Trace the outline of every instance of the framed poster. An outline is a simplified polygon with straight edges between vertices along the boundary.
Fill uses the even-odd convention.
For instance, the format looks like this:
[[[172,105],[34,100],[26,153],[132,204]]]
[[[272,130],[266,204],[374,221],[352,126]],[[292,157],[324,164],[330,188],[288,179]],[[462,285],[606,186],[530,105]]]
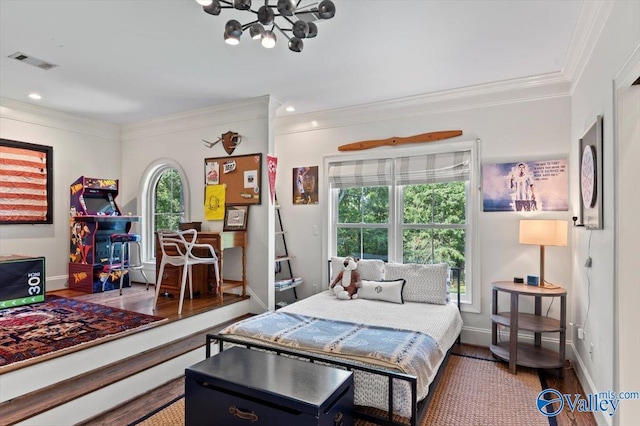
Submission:
[[[225,214],[223,226],[223,231],[246,231],[247,229],[249,207],[248,205],[242,206],[231,206],[227,205],[225,209]]]
[[[318,190],[317,186],[318,178],[318,166],[293,167],[293,191],[292,201],[294,205],[311,204],[318,204]]]
[[[603,140],[602,142],[603,128],[603,123],[602,116],[597,116],[596,120],[579,141],[579,185],[581,221],[584,226],[589,229],[603,229],[603,224],[602,220],[603,212],[603,196],[602,192],[603,184],[602,167]]]
[[[0,224],[53,224],[53,147],[4,139],[0,139],[0,189]]]
[[[483,181],[483,211],[487,212],[508,211],[522,212],[535,211],[568,211],[569,199],[567,159],[552,159],[550,160],[520,161],[501,163],[490,163],[482,165]]]
[[[225,185],[225,204],[230,205],[240,205],[261,204],[262,153],[225,157],[205,158],[205,185]]]

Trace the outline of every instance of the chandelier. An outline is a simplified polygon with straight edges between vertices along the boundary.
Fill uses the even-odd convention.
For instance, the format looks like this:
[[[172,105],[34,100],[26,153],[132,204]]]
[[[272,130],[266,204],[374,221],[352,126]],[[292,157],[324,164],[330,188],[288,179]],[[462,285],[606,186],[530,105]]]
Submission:
[[[334,18],[336,8],[332,0],[325,0],[300,7],[301,0],[277,0],[277,5],[269,5],[267,0],[256,10],[252,9],[251,0],[195,0],[201,5],[206,13],[216,16],[220,14],[222,9],[229,8],[244,11],[248,11],[256,15],[256,20],[243,24],[234,19],[229,20],[225,26],[224,39],[227,44],[234,45],[239,44],[241,36],[245,30],[249,29],[250,37],[255,40],[260,40],[263,47],[272,49],[276,43],[275,29],[288,39],[288,46],[291,51],[302,52],[304,45],[303,39],[308,39],[316,37],[318,29],[314,21]],[[276,22],[277,18],[281,23]]]

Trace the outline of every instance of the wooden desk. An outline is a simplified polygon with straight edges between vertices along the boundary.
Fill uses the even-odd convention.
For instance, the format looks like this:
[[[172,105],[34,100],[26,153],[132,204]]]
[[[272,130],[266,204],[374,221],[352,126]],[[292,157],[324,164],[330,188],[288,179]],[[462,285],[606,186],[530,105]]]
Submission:
[[[192,270],[193,276],[193,288],[194,296],[207,293],[222,296],[224,292],[237,287],[242,287],[242,296],[246,296],[246,249],[247,241],[246,232],[242,231],[219,232],[197,232],[196,244],[211,244],[219,258],[219,268],[222,285],[220,289],[216,285],[214,269],[212,265],[194,265]],[[224,250],[236,247],[242,248],[242,275],[240,280],[224,279]],[[179,296],[182,277],[182,268],[166,265],[161,283],[162,290],[171,294],[175,297]],[[162,251],[156,234],[155,238],[156,246],[156,276],[157,276],[162,258]],[[205,253],[194,252],[194,254],[205,256]]]

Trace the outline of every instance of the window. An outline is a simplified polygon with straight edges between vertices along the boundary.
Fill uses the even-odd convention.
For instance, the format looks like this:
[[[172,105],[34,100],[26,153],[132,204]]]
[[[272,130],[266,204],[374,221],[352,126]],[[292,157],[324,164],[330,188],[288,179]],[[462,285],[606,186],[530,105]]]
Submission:
[[[184,205],[182,185],[179,173],[174,169],[166,169],[160,176],[155,186],[154,195],[154,231],[163,230],[179,230],[179,223],[183,221],[184,215]]]
[[[146,258],[152,262],[155,258],[155,232],[162,229],[179,230],[179,222],[184,222],[189,215],[188,207],[189,203],[189,193],[187,181],[183,169],[173,160],[165,159],[158,161],[150,166],[145,173],[146,178],[144,181],[142,210],[145,224],[143,231]]]
[[[329,256],[352,256],[407,263],[446,263],[461,270],[461,299],[466,304],[479,309],[479,291],[473,291],[475,265],[471,248],[475,245],[474,216],[471,212],[477,211],[478,201],[477,191],[472,191],[478,178],[474,167],[476,156],[475,143],[456,144],[425,154],[426,149],[398,151],[393,157],[388,151],[383,158],[350,159],[334,157],[325,160],[325,168],[329,183]],[[451,291],[458,291],[455,279]]]

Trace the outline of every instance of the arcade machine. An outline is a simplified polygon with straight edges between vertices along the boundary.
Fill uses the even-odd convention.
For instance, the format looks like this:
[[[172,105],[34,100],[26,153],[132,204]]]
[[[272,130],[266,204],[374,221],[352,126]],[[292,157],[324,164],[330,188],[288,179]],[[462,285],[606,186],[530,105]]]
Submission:
[[[114,233],[128,233],[132,223],[141,220],[138,216],[122,215],[116,202],[119,180],[90,178],[81,176],[70,187],[70,252],[69,275],[69,288],[88,293],[102,292],[104,282],[104,291],[119,288],[120,271],[108,272],[110,248],[110,236]],[[120,263],[120,251],[117,247],[114,253],[114,263]],[[124,273],[123,287],[130,286],[128,274]]]

